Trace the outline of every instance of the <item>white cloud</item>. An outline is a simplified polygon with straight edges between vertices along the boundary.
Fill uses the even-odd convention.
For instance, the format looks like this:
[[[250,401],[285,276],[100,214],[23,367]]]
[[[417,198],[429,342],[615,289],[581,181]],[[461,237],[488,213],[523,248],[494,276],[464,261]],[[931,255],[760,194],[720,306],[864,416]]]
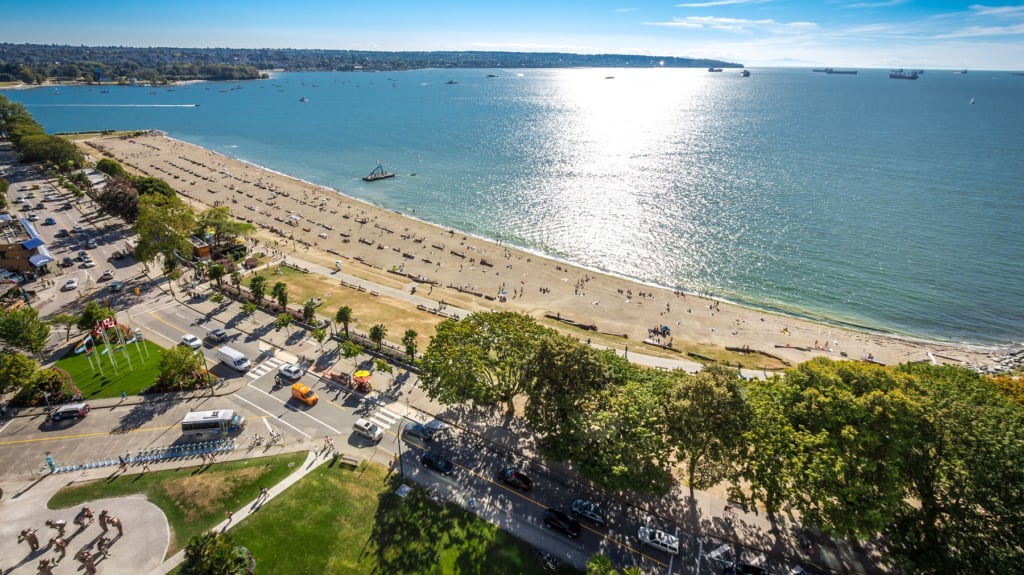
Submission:
[[[706,2],[678,4],[676,7],[683,8],[702,8],[723,6],[732,5],[746,4],[763,3],[771,0],[711,0]]]
[[[872,8],[881,8],[897,6],[904,4],[909,0],[883,0],[885,1],[873,2],[859,2],[845,5],[844,7],[853,9]]]
[[[612,10],[613,13],[623,13],[632,12],[636,10],[636,8],[620,8]]]
[[[941,39],[983,37],[1014,35],[1020,35],[1024,34],[1024,24],[1009,26],[972,26],[946,34],[938,35],[934,38]]]
[[[1024,6],[1002,6],[994,7],[982,5],[971,5],[969,8],[974,15],[987,16],[1024,16]]]
[[[795,22],[783,23],[770,19],[758,20],[705,16],[691,16],[682,18],[675,18],[671,21],[665,22],[648,22],[644,25],[675,28],[699,29],[739,33],[746,33],[761,32],[777,34],[787,34],[802,33],[818,29],[817,24],[810,22]]]

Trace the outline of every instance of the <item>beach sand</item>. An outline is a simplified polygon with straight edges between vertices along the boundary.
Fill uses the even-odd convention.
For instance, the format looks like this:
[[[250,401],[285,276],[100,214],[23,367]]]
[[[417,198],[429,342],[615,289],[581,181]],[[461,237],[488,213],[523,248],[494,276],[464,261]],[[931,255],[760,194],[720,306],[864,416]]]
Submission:
[[[960,345],[920,341],[844,329],[649,286],[567,264],[437,226],[362,202],[335,191],[248,164],[155,132],[133,138],[99,137],[86,140],[86,149],[94,160],[101,157],[97,150],[103,150],[130,170],[165,180],[198,210],[217,205],[227,206],[233,216],[257,225],[262,246],[278,244],[276,249],[332,268],[340,260],[345,271],[376,283],[401,288],[411,287],[412,280],[387,271],[396,266],[431,283],[419,283],[417,294],[473,311],[519,311],[541,319],[546,313],[597,327],[598,332],[628,336],[615,339],[617,347],[642,353],[656,348],[644,342],[653,326],[669,326],[672,335],[659,340],[683,351],[697,344],[718,348],[728,346],[768,352],[795,364],[819,355],[857,359],[868,357],[885,364],[932,360],[945,363],[991,364],[990,350]],[[756,369],[760,364],[753,356],[745,367]],[[588,332],[573,331],[581,339]]]

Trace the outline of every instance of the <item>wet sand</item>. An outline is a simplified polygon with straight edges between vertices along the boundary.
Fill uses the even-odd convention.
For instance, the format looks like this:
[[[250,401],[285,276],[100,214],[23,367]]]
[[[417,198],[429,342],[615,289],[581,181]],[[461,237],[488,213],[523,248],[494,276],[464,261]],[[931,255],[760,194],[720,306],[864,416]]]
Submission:
[[[417,287],[417,294],[475,311],[486,310],[521,311],[539,318],[547,314],[597,327],[598,332],[617,335],[618,347],[641,352],[654,348],[647,340],[685,350],[691,344],[759,350],[798,364],[817,355],[854,359],[869,358],[885,364],[932,360],[944,363],[990,364],[990,350],[848,330],[653,287],[566,264],[417,220],[349,197],[335,191],[230,158],[153,131],[137,138],[100,137],[86,141],[93,160],[101,158],[97,150],[104,150],[128,169],[165,180],[198,210],[217,205],[227,206],[233,216],[258,226],[261,248],[299,256],[331,267],[339,260],[345,271],[392,287]],[[671,335],[654,339],[649,328],[667,326]],[[760,365],[755,355],[745,367],[755,368]]]

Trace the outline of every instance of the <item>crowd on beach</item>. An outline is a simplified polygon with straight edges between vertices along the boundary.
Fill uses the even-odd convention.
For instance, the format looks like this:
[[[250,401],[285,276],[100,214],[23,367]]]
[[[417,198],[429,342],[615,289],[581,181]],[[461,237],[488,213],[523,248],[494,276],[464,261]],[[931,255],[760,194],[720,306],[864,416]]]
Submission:
[[[429,288],[426,294],[440,299],[471,295],[470,300],[458,300],[461,307],[480,310],[514,310],[534,314],[553,312],[599,324],[599,330],[644,340],[648,324],[673,324],[674,336],[698,343],[776,350],[789,361],[800,362],[816,355],[843,354],[852,357],[882,358],[891,363],[921,360],[932,345],[830,327],[731,305],[725,306],[707,293],[656,288],[541,257],[497,242],[488,242],[355,200],[338,192],[219,155],[211,151],[155,133],[128,139],[112,137],[90,140],[90,145],[138,172],[163,179],[182,195],[200,206],[227,206],[232,216],[258,227],[262,249],[277,258],[291,252],[328,265],[341,261],[351,273],[391,274],[395,271]],[[969,363],[978,363],[985,354],[960,347],[941,348],[944,356],[961,356]],[[810,345],[811,340],[834,339],[841,332],[847,347]],[[687,300],[686,311],[674,311],[669,299]]]

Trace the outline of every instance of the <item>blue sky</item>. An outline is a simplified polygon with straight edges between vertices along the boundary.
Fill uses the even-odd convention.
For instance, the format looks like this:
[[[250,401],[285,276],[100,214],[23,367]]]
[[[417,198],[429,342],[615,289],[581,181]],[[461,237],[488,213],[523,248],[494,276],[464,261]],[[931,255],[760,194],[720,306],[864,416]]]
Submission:
[[[518,0],[502,3],[473,0],[294,1],[266,0],[138,0],[126,1],[37,0],[11,3],[3,9],[2,41],[18,43],[196,47],[369,49],[374,50],[467,50],[552,51],[582,53],[612,53],[717,58],[755,66],[833,66],[1024,70],[1024,4],[976,4],[946,0],[825,0],[816,2],[781,0],[695,0],[691,1],[617,0],[562,1]]]

